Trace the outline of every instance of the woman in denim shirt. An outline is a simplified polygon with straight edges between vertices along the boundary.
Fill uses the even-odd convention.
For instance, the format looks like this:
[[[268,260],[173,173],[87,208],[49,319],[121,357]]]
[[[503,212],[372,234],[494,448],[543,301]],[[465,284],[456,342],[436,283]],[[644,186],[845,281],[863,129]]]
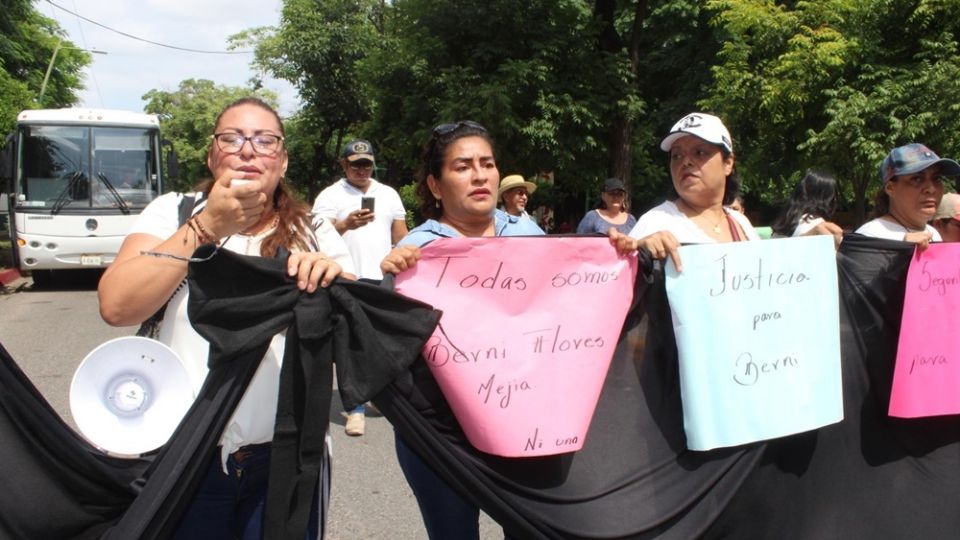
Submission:
[[[542,231],[533,221],[495,211],[500,177],[494,154],[492,138],[484,127],[471,121],[437,125],[424,149],[421,170],[416,190],[426,221],[409,232],[381,264],[382,272],[396,274],[413,266],[420,257],[420,247],[437,238],[542,235]],[[479,538],[479,508],[463,498],[443,481],[401,438],[396,436],[396,449],[400,466],[417,499],[430,540],[448,539],[469,540]]]

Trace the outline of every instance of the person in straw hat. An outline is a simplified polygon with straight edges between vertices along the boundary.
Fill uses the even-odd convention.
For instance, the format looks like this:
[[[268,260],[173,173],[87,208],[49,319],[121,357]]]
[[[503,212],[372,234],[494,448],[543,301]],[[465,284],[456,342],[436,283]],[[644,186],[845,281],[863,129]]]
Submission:
[[[498,192],[498,199],[502,206],[503,211],[512,216],[530,218],[525,209],[530,197],[537,187],[534,183],[527,181],[520,175],[510,175],[503,178],[500,182]]]

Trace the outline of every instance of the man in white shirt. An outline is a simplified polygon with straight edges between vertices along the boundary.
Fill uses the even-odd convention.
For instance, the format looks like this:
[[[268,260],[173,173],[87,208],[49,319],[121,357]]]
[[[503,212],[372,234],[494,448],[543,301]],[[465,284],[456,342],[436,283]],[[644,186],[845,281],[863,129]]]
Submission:
[[[341,235],[348,248],[359,278],[383,279],[379,264],[396,243],[407,234],[406,213],[398,193],[391,187],[379,182],[372,177],[375,165],[375,153],[372,144],[364,140],[354,140],[345,145],[340,163],[346,175],[322,191],[316,199],[313,208],[313,214],[329,220]],[[349,435],[358,436],[364,434],[365,408],[361,406],[348,413],[345,431]]]

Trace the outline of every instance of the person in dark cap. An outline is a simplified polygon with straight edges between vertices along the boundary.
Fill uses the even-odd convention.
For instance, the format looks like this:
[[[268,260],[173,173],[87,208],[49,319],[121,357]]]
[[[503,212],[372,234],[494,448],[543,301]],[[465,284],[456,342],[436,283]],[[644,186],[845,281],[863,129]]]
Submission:
[[[629,233],[636,223],[636,218],[629,213],[626,188],[624,182],[617,178],[608,178],[604,184],[599,207],[590,211],[583,217],[578,226],[576,232],[580,234],[600,233],[607,234],[610,228],[615,228],[623,234]]]
[[[358,277],[378,280],[382,278],[380,263],[396,243],[407,234],[406,213],[398,193],[391,187],[381,183],[372,177],[375,164],[375,149],[369,141],[358,139],[349,142],[345,145],[340,163],[344,172],[344,176],[321,192],[314,202],[312,213],[330,221],[346,243],[357,271]],[[365,406],[361,405],[347,414],[345,432],[353,437],[363,435],[365,428]]]
[[[874,211],[877,217],[861,226],[856,232],[868,236],[915,243],[923,249],[932,241],[943,241],[938,231],[928,223],[935,215],[944,192],[943,177],[960,175],[960,164],[951,159],[941,158],[926,146],[918,143],[912,143],[892,149],[881,164],[879,172],[882,185],[876,196]]]

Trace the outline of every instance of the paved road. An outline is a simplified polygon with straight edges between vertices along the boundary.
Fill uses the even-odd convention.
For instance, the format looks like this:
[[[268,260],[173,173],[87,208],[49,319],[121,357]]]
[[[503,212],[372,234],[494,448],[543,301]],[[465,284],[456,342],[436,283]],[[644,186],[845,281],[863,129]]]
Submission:
[[[72,279],[55,290],[34,290],[29,279],[13,282],[0,295],[0,341],[56,410],[72,425],[68,401],[68,391],[73,372],[85,355],[98,345],[112,338],[133,334],[136,328],[112,328],[103,323],[98,314],[95,288],[97,275],[91,274]],[[393,432],[388,422],[374,412],[368,418],[366,436],[348,438],[343,432],[342,406],[335,394],[331,416],[331,430],[334,440],[333,485],[328,538],[334,540],[379,539],[421,539],[426,537],[412,493],[404,481],[393,452]],[[502,531],[485,515],[481,522],[481,537],[485,540],[502,539]]]

